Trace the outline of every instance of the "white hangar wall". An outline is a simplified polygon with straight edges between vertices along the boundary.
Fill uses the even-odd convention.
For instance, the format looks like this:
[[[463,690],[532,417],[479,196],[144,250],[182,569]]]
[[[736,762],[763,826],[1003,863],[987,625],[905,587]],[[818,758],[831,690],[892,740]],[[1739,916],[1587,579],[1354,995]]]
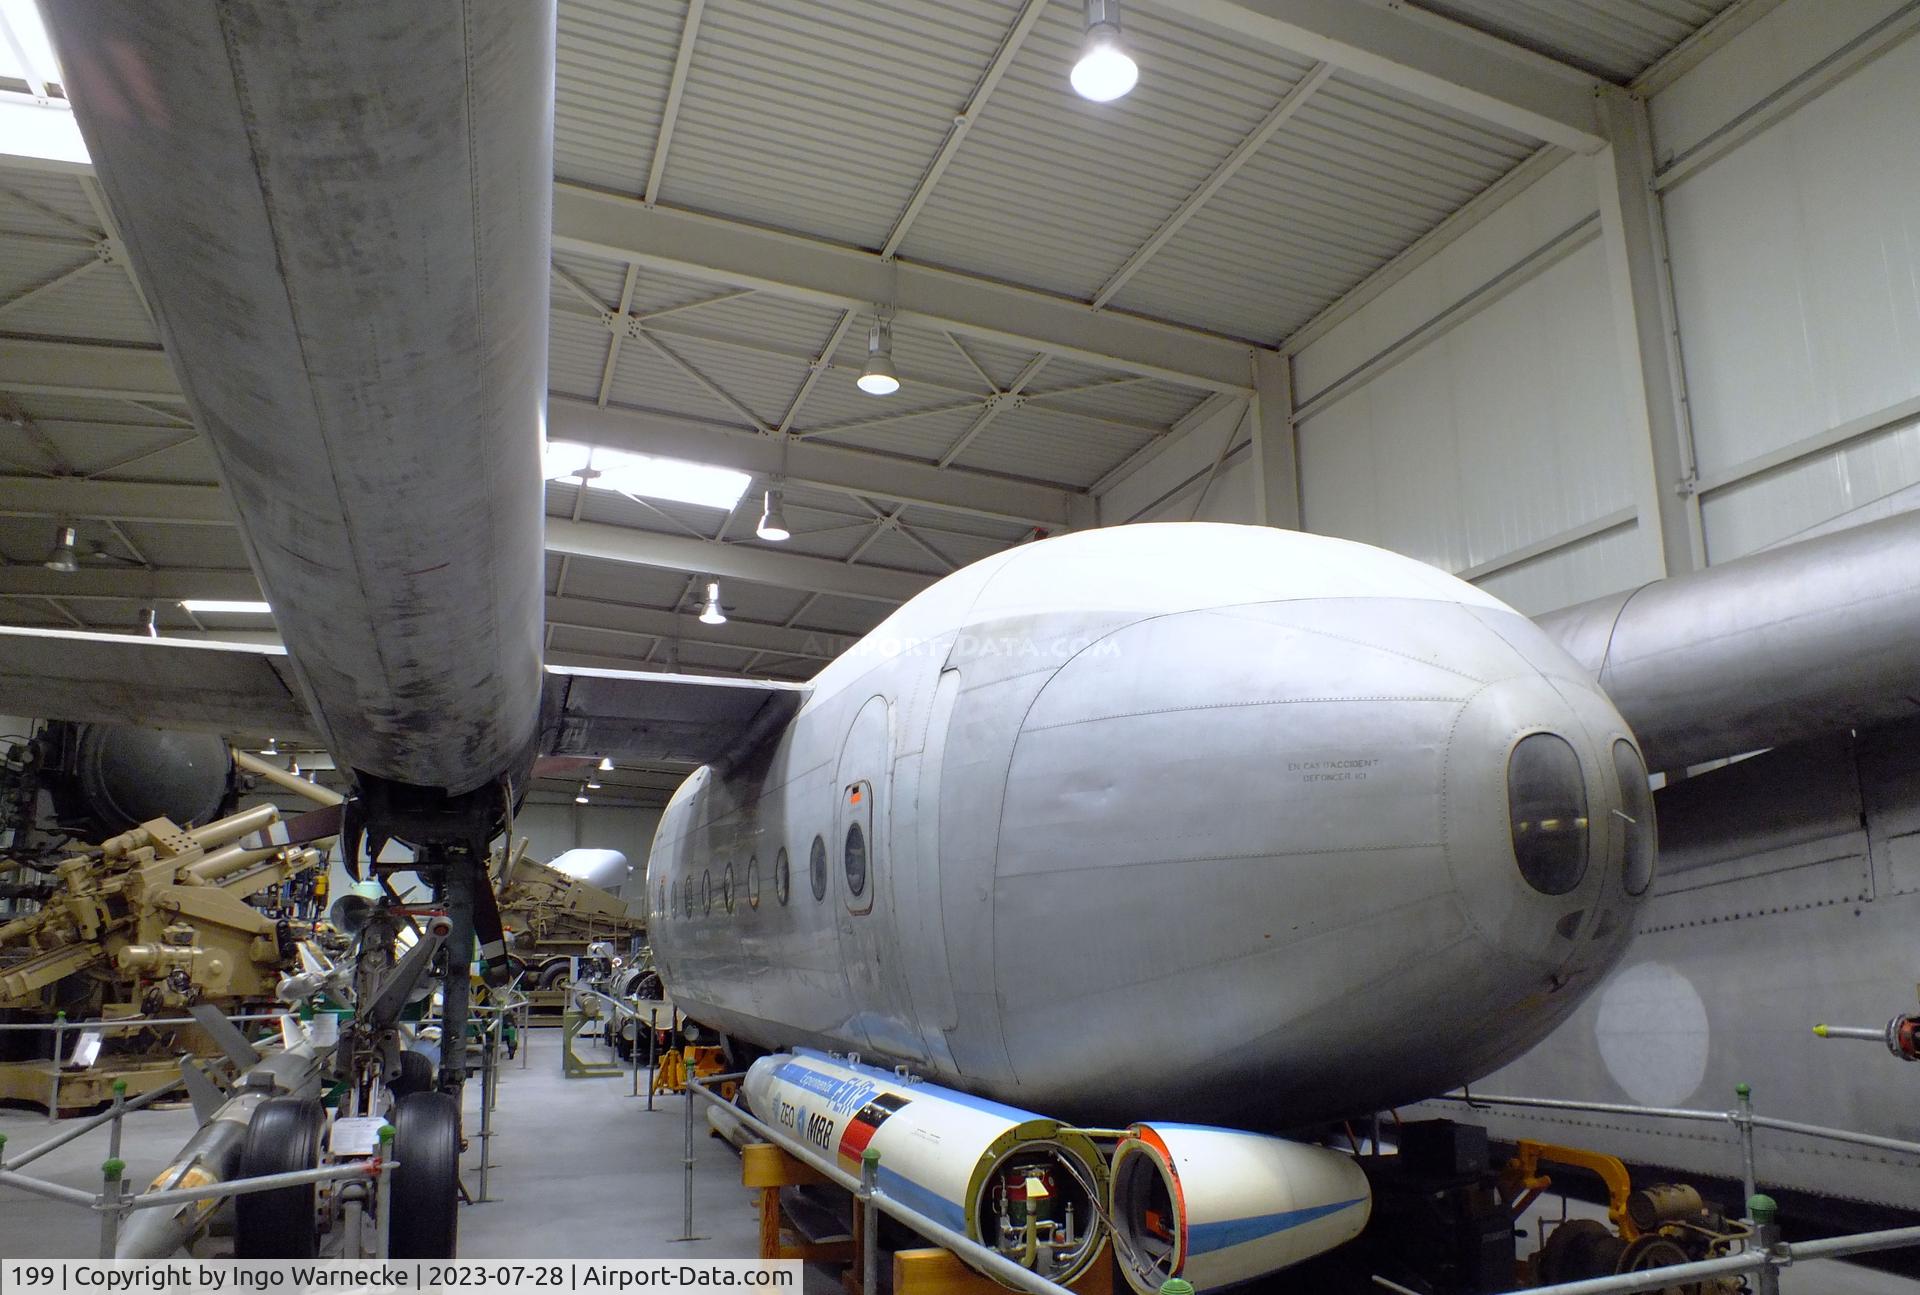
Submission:
[[[1786,0],[1665,85],[1649,83],[1652,166],[1671,264],[1669,302],[1637,300],[1672,323],[1680,381],[1669,400],[1656,372],[1647,398],[1627,272],[1631,235],[1610,158],[1545,154],[1529,162],[1348,302],[1290,342],[1290,392],[1263,385],[1261,399],[1291,408],[1300,520],[1305,529],[1381,544],[1455,572],[1534,614],[1654,579],[1676,564],[1724,561],[1802,531],[1920,481],[1920,156],[1911,145],[1920,110],[1920,17],[1904,0]],[[1161,450],[1100,488],[1102,522],[1172,519],[1256,521],[1259,480],[1252,445],[1259,411],[1225,399],[1198,412]],[[1670,471],[1659,473],[1654,446],[1667,435]]]

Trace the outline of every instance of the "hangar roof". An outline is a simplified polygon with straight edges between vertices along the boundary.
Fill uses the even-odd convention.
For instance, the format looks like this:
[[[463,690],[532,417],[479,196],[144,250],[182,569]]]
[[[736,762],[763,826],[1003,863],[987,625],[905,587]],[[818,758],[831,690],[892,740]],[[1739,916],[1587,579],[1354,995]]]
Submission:
[[[549,484],[548,654],[563,663],[805,678],[926,582],[1034,535],[1092,523],[1099,489],[1197,417],[1251,398],[1253,352],[1309,337],[1369,293],[1462,209],[1537,154],[1594,148],[1593,90],[1665,76],[1767,4],[1721,0],[1130,0],[1122,16],[1140,85],[1110,105],[1080,100],[1066,83],[1083,31],[1076,0],[559,0],[550,366],[550,436],[737,467],[753,484],[731,512]],[[180,598],[257,598],[244,551],[86,165],[0,155],[0,417],[12,425],[0,448],[0,621],[133,631],[141,605],[156,607],[163,631],[248,637],[271,633],[262,618],[183,611]],[[33,42],[29,6],[6,0],[0,10],[26,56],[0,53],[0,112],[60,113],[58,72]],[[901,391],[876,399],[856,390],[872,322],[888,313]],[[763,488],[782,480],[792,540],[772,545],[753,536]],[[61,518],[80,527],[81,571],[43,569]],[[720,576],[728,622],[698,622],[707,579]]]

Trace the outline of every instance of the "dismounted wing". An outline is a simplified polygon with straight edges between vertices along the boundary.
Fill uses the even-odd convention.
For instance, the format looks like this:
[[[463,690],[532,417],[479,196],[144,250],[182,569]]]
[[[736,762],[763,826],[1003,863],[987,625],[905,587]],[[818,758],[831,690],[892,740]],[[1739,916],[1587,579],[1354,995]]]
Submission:
[[[285,649],[278,647],[60,630],[0,627],[0,712],[15,715],[231,734],[237,731],[268,732],[284,740],[318,742],[318,731],[294,682]]]
[[[808,693],[807,685],[774,681],[548,666],[547,670],[542,749],[552,755],[607,756],[622,760],[696,764],[724,763],[752,750],[794,716]]]

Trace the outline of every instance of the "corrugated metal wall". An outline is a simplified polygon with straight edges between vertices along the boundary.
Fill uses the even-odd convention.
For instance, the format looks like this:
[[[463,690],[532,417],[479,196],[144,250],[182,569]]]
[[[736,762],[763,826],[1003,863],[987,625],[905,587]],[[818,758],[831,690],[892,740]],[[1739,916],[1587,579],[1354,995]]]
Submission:
[[[1638,465],[1599,232],[1596,177],[1588,158],[1565,160],[1363,308],[1300,351],[1294,361],[1303,518],[1309,529],[1387,546],[1467,577],[1532,614],[1592,597],[1657,576],[1656,558],[1635,522]]]
[[[1793,535],[1920,480],[1920,152],[1913,148],[1920,86],[1920,10],[1899,0],[1863,0],[1841,12],[1816,0],[1788,0],[1657,95],[1650,105],[1663,198],[1708,562],[1722,561]],[[1534,615],[1660,576],[1659,549],[1638,519],[1654,502],[1647,437],[1624,359],[1598,214],[1600,182],[1593,159],[1572,156],[1544,174],[1293,356],[1302,515],[1307,528],[1390,547],[1461,574]],[[1106,520],[1188,517],[1220,437],[1209,432],[1186,454],[1165,454],[1110,490]],[[1199,515],[1251,520],[1252,496],[1241,449],[1215,472]]]
[[[1812,101],[1667,191],[1665,206],[1699,470],[1703,483],[1702,518],[1710,560],[1723,560],[1758,548],[1920,479],[1920,151],[1913,146],[1920,115],[1920,40],[1908,39]],[[1817,445],[1817,451],[1749,477],[1744,472]],[[1838,429],[1859,434],[1842,445],[1822,445]]]

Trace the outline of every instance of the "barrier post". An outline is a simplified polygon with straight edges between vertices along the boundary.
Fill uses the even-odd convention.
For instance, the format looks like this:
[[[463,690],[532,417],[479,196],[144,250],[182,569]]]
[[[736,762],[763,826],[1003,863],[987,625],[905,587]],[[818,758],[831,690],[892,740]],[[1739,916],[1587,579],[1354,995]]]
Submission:
[[[1753,1247],[1768,1256],[1769,1261],[1757,1270],[1755,1286],[1757,1295],[1779,1295],[1779,1269],[1772,1261],[1780,1239],[1780,1230],[1777,1223],[1777,1204],[1770,1196],[1756,1194],[1748,1197],[1747,1212],[1754,1225]]]
[[[126,1164],[116,1156],[103,1161],[102,1176],[100,1239],[100,1259],[111,1259],[115,1257],[119,1229],[123,1210],[123,1177]]]
[[[54,1028],[53,1065],[48,1111],[48,1123],[56,1122],[59,1117],[59,1098],[64,1057],[64,1035],[66,1027],[66,1015],[64,1010],[56,1010]]]
[[[875,1199],[881,1153],[870,1147],[863,1152],[859,1195],[859,1206],[862,1212],[861,1278],[863,1295],[876,1295],[878,1279],[878,1209]]]
[[[391,1180],[395,1131],[394,1125],[384,1123],[377,1132],[380,1160],[380,1170],[376,1184],[376,1243],[379,1259],[390,1258],[390,1218]]]
[[[1754,1146],[1754,1120],[1750,1086],[1743,1082],[1736,1085],[1737,1108],[1734,1117],[1742,1152],[1744,1200],[1750,1202],[1756,1198],[1757,1189]]]

